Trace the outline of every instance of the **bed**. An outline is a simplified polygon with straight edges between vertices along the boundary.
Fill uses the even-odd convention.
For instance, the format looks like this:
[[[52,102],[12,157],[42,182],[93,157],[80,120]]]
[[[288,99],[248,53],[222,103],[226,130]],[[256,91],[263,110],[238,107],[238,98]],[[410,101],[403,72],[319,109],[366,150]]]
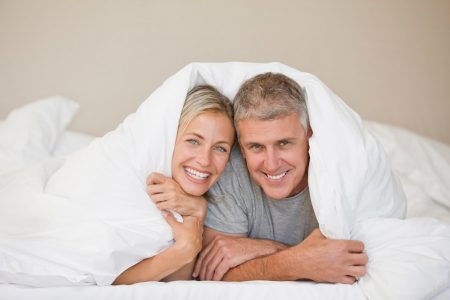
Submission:
[[[280,282],[256,281],[239,283],[213,282],[181,281],[168,283],[142,283],[129,286],[94,286],[72,287],[37,288],[18,285],[0,284],[0,291],[1,299],[19,300],[25,299],[133,299],[265,299],[366,299],[356,285],[344,285],[320,284],[309,282]],[[426,185],[413,187],[422,180],[439,180],[439,173],[446,171],[450,174],[450,147],[441,143],[400,128],[374,122],[366,122],[366,124],[385,146],[395,170],[400,176],[409,199],[408,212],[408,217],[424,216],[437,218],[450,224],[450,208],[442,205],[435,201],[432,194],[427,193]],[[80,132],[66,130],[62,134],[52,152],[52,156],[65,156],[82,148],[96,137]],[[416,162],[421,162],[429,168],[416,170],[418,173],[414,179],[409,176],[411,168],[416,169]],[[450,288],[432,299],[450,299]]]
[[[283,282],[255,281],[238,283],[181,281],[168,283],[144,283],[127,286],[98,286],[94,285],[80,286],[34,287],[24,284],[0,284],[0,295],[2,299],[60,299],[148,299],[222,299],[291,299],[295,298],[314,299],[367,299],[367,295],[360,289],[359,282],[352,285],[330,284],[321,284],[310,282]],[[442,226],[450,226],[450,146],[399,128],[365,120],[364,126],[382,145],[392,166],[394,173],[399,177],[408,200],[407,218],[430,217],[438,220]],[[58,98],[39,106],[28,107],[17,119],[28,121],[15,124],[6,122],[0,123],[1,150],[16,148],[17,152],[4,150],[1,157],[0,189],[8,184],[12,174],[45,160],[50,161],[57,159],[63,160],[92,142],[96,138],[83,133],[65,130],[78,109],[78,105],[72,101]],[[408,299],[420,299],[424,298],[445,299],[450,298],[450,269],[446,269],[447,280],[424,293]],[[423,287],[417,282],[412,282],[411,290],[419,290]],[[385,299],[381,294],[370,299]],[[444,248],[445,254],[450,253],[450,248]],[[2,217],[7,218],[6,213],[2,211]],[[9,147],[16,142],[17,148]],[[386,288],[396,289],[396,285]]]

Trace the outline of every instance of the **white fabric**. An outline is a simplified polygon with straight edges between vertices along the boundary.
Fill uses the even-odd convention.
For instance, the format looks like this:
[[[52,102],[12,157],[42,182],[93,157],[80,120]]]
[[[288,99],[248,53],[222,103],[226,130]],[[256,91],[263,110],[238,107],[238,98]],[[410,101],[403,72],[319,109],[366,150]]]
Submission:
[[[34,162],[38,162],[50,157],[53,148],[63,132],[72,119],[78,109],[79,105],[75,102],[59,96],[56,96],[36,101],[18,108],[10,112],[6,118],[0,124],[0,187],[2,183],[1,177],[20,169]]]
[[[52,152],[52,157],[63,157],[68,155],[88,145],[95,137],[91,135],[84,133],[73,131],[65,131],[61,136],[54,148]]]
[[[365,241],[365,247],[369,260],[367,274],[358,283],[364,294],[370,299],[430,299],[450,287],[450,227],[433,219],[425,218],[413,218],[404,220],[396,219],[377,219],[373,218],[366,221],[356,228],[354,238]]]
[[[146,257],[156,254],[170,244],[170,229],[145,193],[145,177],[152,171],[158,171],[170,176],[170,165],[179,113],[187,91],[198,83],[210,83],[232,99],[243,80],[268,71],[283,73],[297,81],[306,91],[313,135],[310,141],[310,156],[309,183],[313,205],[322,231],[330,238],[361,238],[366,244],[368,253],[373,257],[382,257],[385,263],[370,262],[366,277],[357,284],[369,299],[401,298],[418,299],[422,296],[434,296],[449,286],[450,239],[447,226],[431,222],[424,227],[434,232],[435,240],[427,246],[428,231],[414,231],[423,223],[413,220],[393,222],[384,217],[401,217],[405,214],[404,195],[391,171],[382,148],[364,128],[358,116],[315,77],[280,64],[254,64],[230,63],[226,64],[191,64],[170,78],[143,103],[136,113],[131,115],[115,130],[67,160],[61,168],[58,161],[27,173],[30,184],[24,185],[17,179],[16,186],[6,190],[9,205],[0,208],[9,210],[15,217],[9,220],[6,227],[1,226],[0,249],[3,255],[0,280],[33,285],[109,283],[124,269]],[[394,276],[390,276],[391,264],[395,265],[398,255],[414,263],[415,269],[399,268]],[[33,205],[42,217],[27,223],[27,213],[34,216],[32,209],[23,211],[24,207],[32,206],[30,201],[46,204],[44,212],[40,204]],[[414,283],[421,274],[420,292],[407,286]],[[11,201],[18,193],[20,206]],[[15,220],[21,220],[21,226],[12,226]],[[379,278],[391,278],[390,285]],[[0,191],[0,199],[5,199],[4,191]],[[399,237],[405,237],[406,242],[399,243]],[[424,245],[420,250],[410,245]]]
[[[404,129],[372,122],[366,121],[365,125],[381,143],[385,149],[391,162],[393,169],[399,177],[408,200],[408,204],[407,217],[419,217],[426,216],[436,218],[442,221],[450,224],[450,146],[437,141],[411,132]]]
[[[58,299],[71,300],[110,300],[121,299],[146,300],[150,299],[155,300],[174,300],[178,299],[207,300],[213,299],[218,300],[247,300],[251,299],[268,300],[316,299],[321,300],[325,299],[342,300],[361,300],[365,299],[357,285],[342,285],[318,284],[310,282],[283,282],[255,281],[238,283],[226,282],[215,282],[178,281],[169,283],[155,282],[140,283],[128,286],[92,286],[45,288],[32,288],[23,286],[7,285],[0,285],[0,294],[9,300],[31,299],[36,300]]]

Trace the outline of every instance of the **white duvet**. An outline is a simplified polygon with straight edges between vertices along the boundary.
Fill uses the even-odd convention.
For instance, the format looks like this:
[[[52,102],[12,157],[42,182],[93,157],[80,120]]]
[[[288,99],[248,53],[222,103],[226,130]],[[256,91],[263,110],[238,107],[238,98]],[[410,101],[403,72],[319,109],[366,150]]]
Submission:
[[[144,258],[154,255],[170,245],[172,237],[170,229],[145,193],[145,177],[154,170],[170,176],[170,165],[180,110],[187,91],[195,85],[206,83],[213,85],[232,99],[243,80],[263,72],[281,72],[297,81],[305,91],[314,135],[310,140],[310,154],[309,185],[313,204],[322,232],[330,238],[360,239],[364,241],[369,258],[367,275],[358,282],[359,289],[368,299],[427,299],[450,287],[450,227],[433,219],[401,219],[405,214],[405,199],[401,186],[393,174],[382,147],[366,129],[357,115],[315,77],[280,64],[260,64],[227,63],[223,64],[190,64],[170,78],[116,129],[67,159],[57,159],[33,166],[19,173],[2,172],[6,178],[0,191],[0,281],[36,286],[108,284],[125,269]]]

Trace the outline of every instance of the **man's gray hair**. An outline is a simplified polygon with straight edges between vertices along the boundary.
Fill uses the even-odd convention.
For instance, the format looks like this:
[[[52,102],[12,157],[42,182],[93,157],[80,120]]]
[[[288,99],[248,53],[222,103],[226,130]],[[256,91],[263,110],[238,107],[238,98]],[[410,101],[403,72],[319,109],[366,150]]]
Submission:
[[[279,73],[269,73],[271,72],[258,75],[244,82],[237,93],[234,100],[234,123],[239,135],[238,126],[239,121],[250,118],[260,120],[272,120],[296,113],[298,114],[300,122],[306,132],[308,131],[309,123],[308,112],[305,97],[301,88],[295,81],[284,75]]]

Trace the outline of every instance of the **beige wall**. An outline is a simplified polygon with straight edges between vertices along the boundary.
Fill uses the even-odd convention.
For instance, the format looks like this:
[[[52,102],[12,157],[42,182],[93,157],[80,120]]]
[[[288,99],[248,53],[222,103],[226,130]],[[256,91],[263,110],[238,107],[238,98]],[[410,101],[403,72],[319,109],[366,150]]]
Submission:
[[[200,1],[128,1],[0,0],[0,118],[17,105],[54,94],[64,95],[80,102],[82,108],[71,128],[100,135],[116,126],[124,117],[135,109],[163,80],[191,61],[246,61],[261,62],[280,61],[301,70],[315,74],[365,118],[402,126],[450,144],[450,1],[446,0],[320,1],[273,0],[227,1],[208,0]]]

